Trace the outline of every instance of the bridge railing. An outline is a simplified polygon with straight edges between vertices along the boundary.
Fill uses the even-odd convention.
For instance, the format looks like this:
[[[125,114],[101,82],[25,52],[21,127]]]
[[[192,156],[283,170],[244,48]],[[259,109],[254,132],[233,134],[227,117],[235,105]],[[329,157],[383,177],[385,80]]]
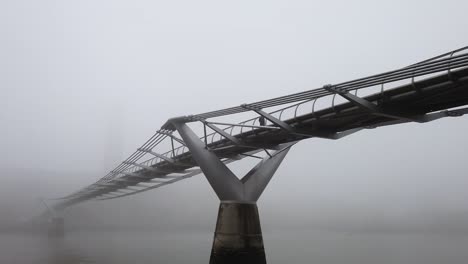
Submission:
[[[366,90],[365,95],[376,93],[383,93],[388,89],[392,89],[388,85],[393,83],[393,86],[410,83],[415,83],[416,77],[426,76],[433,74],[439,74],[443,71],[447,71],[448,75],[455,69],[467,66],[468,54],[468,47],[464,47],[406,67],[399,70],[360,79],[335,85],[335,87],[348,91],[353,91],[355,95],[363,95],[361,91]],[[337,104],[347,102],[340,97],[336,97],[337,93],[331,94],[326,92],[318,94],[313,98],[291,104],[269,113],[280,120],[288,120],[304,114],[310,114],[315,115],[316,111],[329,107],[333,109]],[[260,126],[260,117],[256,117],[237,123],[241,125],[250,125],[250,127],[229,125],[222,129],[232,136],[238,135],[248,131],[253,131],[255,126]],[[166,152],[161,155],[172,158],[190,151],[185,146],[182,145]],[[211,144],[224,138],[217,132],[212,132],[200,138]],[[155,157],[142,162],[143,165],[154,166],[165,160]],[[140,166],[128,166],[123,172],[138,172],[142,170]],[[319,103],[319,99],[326,102]]]

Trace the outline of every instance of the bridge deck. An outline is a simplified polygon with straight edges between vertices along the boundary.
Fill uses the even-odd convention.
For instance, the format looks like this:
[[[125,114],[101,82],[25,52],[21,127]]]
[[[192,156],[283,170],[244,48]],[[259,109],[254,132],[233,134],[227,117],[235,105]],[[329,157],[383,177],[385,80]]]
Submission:
[[[414,71],[410,79],[404,75],[398,80],[411,80],[406,84],[389,89],[381,90],[369,95],[360,97],[354,95],[354,91],[372,86],[376,82],[368,81],[347,82],[359,88],[342,88],[333,93],[332,87],[326,92],[322,89],[308,91],[306,95],[311,97],[302,97],[304,93],[279,102],[276,106],[288,104],[283,111],[275,111],[276,118],[286,125],[286,129],[271,121],[263,124],[260,116],[241,123],[249,127],[242,127],[239,133],[232,132],[236,126],[230,126],[224,130],[229,136],[223,136],[219,131],[201,139],[207,141],[207,146],[227,163],[250,156],[265,149],[275,148],[280,144],[315,137],[336,139],[361,129],[367,129],[409,122],[429,122],[443,117],[460,116],[468,112],[466,109],[447,110],[468,104],[468,59],[465,55],[455,63],[446,65],[438,70],[431,70],[415,76],[426,76],[425,79],[414,81]],[[180,141],[180,146],[164,153],[162,158],[156,157],[144,162],[139,161],[152,149],[161,142],[167,140],[178,142],[171,137],[178,135],[172,130],[169,122],[164,127],[125,162],[111,173],[97,182],[71,195],[61,198],[55,207],[62,208],[91,199],[111,199],[130,195],[167,185],[201,173],[187,148]],[[205,122],[211,118],[249,111],[244,107],[236,107],[194,116],[182,117],[188,122],[200,121]],[[316,100],[325,96],[333,96],[333,105],[314,111]],[[277,117],[285,110],[294,110],[294,117],[286,118]],[[276,102],[271,100],[258,103],[260,109],[269,107]],[[340,97],[341,92],[350,98],[341,103],[335,103],[335,97]],[[151,186],[137,187],[141,183],[151,183]],[[310,110],[297,114],[298,108]],[[427,73],[431,74],[438,73],[438,76],[427,77]],[[121,191],[132,187],[136,188],[129,192]],[[402,68],[403,73],[409,71]],[[387,80],[390,75],[385,75]]]

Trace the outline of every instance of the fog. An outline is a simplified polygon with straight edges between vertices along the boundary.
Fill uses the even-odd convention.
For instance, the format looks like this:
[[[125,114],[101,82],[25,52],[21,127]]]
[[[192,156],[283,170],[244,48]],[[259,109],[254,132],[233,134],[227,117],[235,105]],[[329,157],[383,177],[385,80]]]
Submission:
[[[109,172],[155,132],[168,118],[208,111],[307,90],[401,67],[467,45],[468,41],[466,11],[468,4],[463,1],[274,1],[18,1],[0,1],[0,87],[1,91],[0,132],[0,225],[9,227],[26,221],[45,209],[38,199],[61,197],[92,183]],[[454,234],[468,234],[468,183],[466,158],[468,117],[446,119],[426,124],[408,124],[363,131],[338,141],[319,139],[305,140],[294,146],[258,202],[265,234],[273,230],[312,229],[343,230],[349,232],[408,232]],[[202,174],[150,192],[115,200],[84,203],[66,210],[67,227],[71,229],[100,228],[213,231],[216,218],[216,211],[219,201]],[[249,169],[246,164],[239,164],[241,170]]]

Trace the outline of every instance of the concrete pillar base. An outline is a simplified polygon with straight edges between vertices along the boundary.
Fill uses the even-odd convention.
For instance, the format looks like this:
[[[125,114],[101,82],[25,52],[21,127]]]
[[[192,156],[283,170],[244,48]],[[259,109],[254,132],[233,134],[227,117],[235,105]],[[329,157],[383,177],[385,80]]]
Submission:
[[[48,236],[52,238],[63,238],[65,233],[64,230],[64,218],[60,217],[53,217],[49,223],[48,230]]]
[[[266,264],[266,260],[260,223],[257,205],[253,203],[221,202],[219,209],[216,228],[210,260],[210,264],[228,264],[233,263],[254,264]]]

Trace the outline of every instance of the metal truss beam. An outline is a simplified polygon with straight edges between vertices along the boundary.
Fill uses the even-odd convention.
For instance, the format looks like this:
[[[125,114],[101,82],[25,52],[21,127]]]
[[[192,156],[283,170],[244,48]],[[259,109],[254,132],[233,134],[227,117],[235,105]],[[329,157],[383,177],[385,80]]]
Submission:
[[[337,94],[359,107],[368,111],[374,115],[386,117],[394,119],[405,120],[412,122],[425,122],[419,117],[406,117],[389,113],[385,111],[378,106],[371,102],[350,93],[341,89],[335,87],[331,85],[324,85],[324,89],[330,92]]]
[[[335,139],[338,135],[335,133],[313,133],[302,131],[299,130],[291,126],[285,122],[275,117],[270,114],[265,112],[259,108],[251,105],[241,105],[246,109],[248,109],[253,111],[260,115],[262,117],[268,120],[273,123],[276,127],[285,131],[290,134],[298,136],[307,137],[315,137],[327,139]]]
[[[233,136],[228,133],[222,129],[218,128],[217,126],[213,124],[208,122],[202,121],[203,123],[214,131],[230,141],[236,145],[240,145],[242,144],[240,140]]]
[[[165,161],[171,164],[178,166],[192,166],[191,164],[181,163],[183,162],[176,161],[172,158],[166,156],[155,152],[151,150],[140,148],[137,150],[148,153]],[[150,167],[142,164],[132,163],[132,165],[138,166],[145,169],[150,170],[154,172],[158,172],[158,171],[167,173],[167,171],[162,170],[159,168]]]
[[[293,127],[292,127],[288,124],[269,114],[265,112],[260,108],[250,105],[244,105],[246,104],[240,106],[244,107],[243,108],[251,110],[255,112],[261,116],[268,120],[275,125],[280,128],[289,132],[294,133],[295,131]]]
[[[175,122],[188,122],[199,121],[203,123],[205,127],[204,131],[205,133],[204,137],[205,143],[205,147],[208,146],[206,130],[206,126],[207,127],[211,128],[214,132],[219,134],[224,138],[230,141],[234,145],[220,147],[216,148],[211,148],[212,151],[217,151],[226,149],[231,148],[234,146],[240,146],[248,148],[257,149],[269,149],[276,150],[278,149],[277,145],[258,143],[249,143],[235,137],[228,133],[223,129],[215,125],[237,126],[240,127],[259,128],[271,130],[278,130],[282,128],[271,126],[261,126],[238,124],[232,124],[228,123],[207,121],[204,119],[192,117],[182,117],[180,118],[174,118],[167,121],[170,123],[166,123],[165,126],[174,128],[176,130],[175,126],[172,124]],[[236,159],[235,156],[230,155],[229,158]],[[241,155],[237,155],[237,159],[242,159]],[[194,164],[187,164],[187,166],[191,166]]]
[[[257,149],[259,148],[276,149],[276,146],[257,144],[259,143],[247,143],[231,135],[224,130],[218,127],[212,123],[210,122],[202,121],[204,124],[222,136],[230,141],[235,145],[237,146],[241,146],[249,148]],[[207,144],[206,137],[205,135],[205,144]],[[220,149],[215,149],[218,150]]]
[[[258,126],[254,125],[236,124],[220,122],[215,122],[211,121],[208,123],[216,125],[222,125],[238,127],[244,127],[258,129],[266,129],[277,130],[282,128],[270,126]],[[207,122],[206,120],[205,122]]]
[[[184,141],[180,139],[171,133],[165,131],[159,130],[158,133],[168,136],[172,139],[185,146],[186,145]]]
[[[173,164],[177,163],[171,158],[165,156],[161,154],[154,152],[151,150],[149,150],[140,148],[137,150],[148,153],[167,162]],[[133,165],[139,166],[141,165],[134,164]],[[153,172],[155,169],[150,167],[149,168],[153,169]],[[146,167],[148,167],[147,165]]]

